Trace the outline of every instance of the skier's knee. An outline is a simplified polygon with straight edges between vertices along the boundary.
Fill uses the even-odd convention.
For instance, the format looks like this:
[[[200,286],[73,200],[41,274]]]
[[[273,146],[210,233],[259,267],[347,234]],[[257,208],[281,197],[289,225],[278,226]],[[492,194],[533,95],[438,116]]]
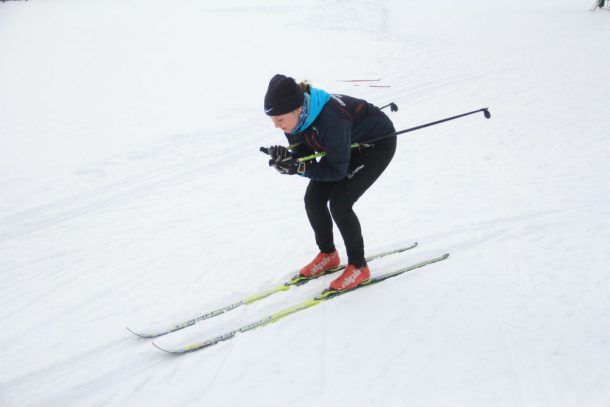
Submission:
[[[307,213],[317,213],[323,211],[327,211],[327,205],[326,201],[320,199],[314,194],[307,191],[304,197],[304,203]]]
[[[335,221],[339,221],[347,216],[352,209],[352,203],[341,199],[331,199],[329,206],[332,217]]]

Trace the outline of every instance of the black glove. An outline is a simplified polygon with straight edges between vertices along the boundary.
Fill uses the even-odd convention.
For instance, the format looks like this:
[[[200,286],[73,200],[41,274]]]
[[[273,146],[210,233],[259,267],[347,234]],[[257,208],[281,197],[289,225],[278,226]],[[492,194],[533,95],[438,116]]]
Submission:
[[[285,174],[292,175],[297,174],[303,175],[307,167],[306,162],[299,162],[287,148],[282,146],[272,146],[267,149],[268,153],[271,157],[268,164],[273,167],[281,174]]]
[[[270,156],[272,161],[276,163],[286,159],[292,158],[293,156],[292,152],[289,151],[287,147],[277,145],[276,146],[272,146],[267,149],[268,153]]]
[[[306,162],[298,162],[294,157],[289,159],[285,160],[278,163],[274,163],[271,159],[268,164],[273,167],[281,174],[293,175],[295,174],[304,175],[307,168]]]

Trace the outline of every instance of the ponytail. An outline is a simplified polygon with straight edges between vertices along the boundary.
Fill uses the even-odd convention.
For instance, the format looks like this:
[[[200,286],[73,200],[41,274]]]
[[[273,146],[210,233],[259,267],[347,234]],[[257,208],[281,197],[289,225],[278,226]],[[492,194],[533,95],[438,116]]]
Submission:
[[[309,94],[311,90],[311,84],[306,80],[299,82],[299,87],[300,87],[302,91]]]

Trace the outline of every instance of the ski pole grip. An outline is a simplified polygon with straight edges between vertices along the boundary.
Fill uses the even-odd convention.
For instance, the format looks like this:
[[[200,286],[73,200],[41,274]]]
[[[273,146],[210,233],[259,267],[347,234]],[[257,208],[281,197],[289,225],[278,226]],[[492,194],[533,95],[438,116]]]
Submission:
[[[390,103],[385,105],[381,107],[380,106],[380,110],[382,110],[388,107],[390,107],[390,109],[393,113],[394,112],[398,111],[398,106],[393,102]]]

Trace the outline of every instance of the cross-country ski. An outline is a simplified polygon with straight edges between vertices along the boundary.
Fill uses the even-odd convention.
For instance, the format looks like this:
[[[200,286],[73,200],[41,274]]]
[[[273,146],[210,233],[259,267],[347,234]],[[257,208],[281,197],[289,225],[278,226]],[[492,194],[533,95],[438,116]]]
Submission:
[[[313,298],[292,306],[288,307],[256,321],[226,333],[204,341],[190,344],[175,348],[168,349],[158,345],[153,342],[153,345],[164,352],[172,354],[181,354],[188,353],[203,349],[233,338],[239,333],[243,333],[266,325],[275,322],[288,316],[317,305],[323,302],[368,286],[373,285],[413,270],[447,259],[449,254],[444,255],[427,260],[422,262],[371,278],[360,284],[350,289],[344,290],[326,290]]]
[[[342,270],[346,268],[345,263],[327,270],[320,274],[306,277],[298,274],[293,277],[284,283],[263,291],[256,293],[236,302],[226,305],[215,310],[206,312],[193,318],[175,324],[165,329],[152,331],[140,332],[127,328],[128,331],[141,338],[154,338],[186,328],[196,323],[222,314],[244,305],[248,305],[266,298],[277,293],[288,290],[293,286],[299,286],[305,284],[313,279]],[[416,241],[408,246],[380,253],[367,257],[367,261],[372,261],[387,256],[400,253],[414,248],[418,245]]]

